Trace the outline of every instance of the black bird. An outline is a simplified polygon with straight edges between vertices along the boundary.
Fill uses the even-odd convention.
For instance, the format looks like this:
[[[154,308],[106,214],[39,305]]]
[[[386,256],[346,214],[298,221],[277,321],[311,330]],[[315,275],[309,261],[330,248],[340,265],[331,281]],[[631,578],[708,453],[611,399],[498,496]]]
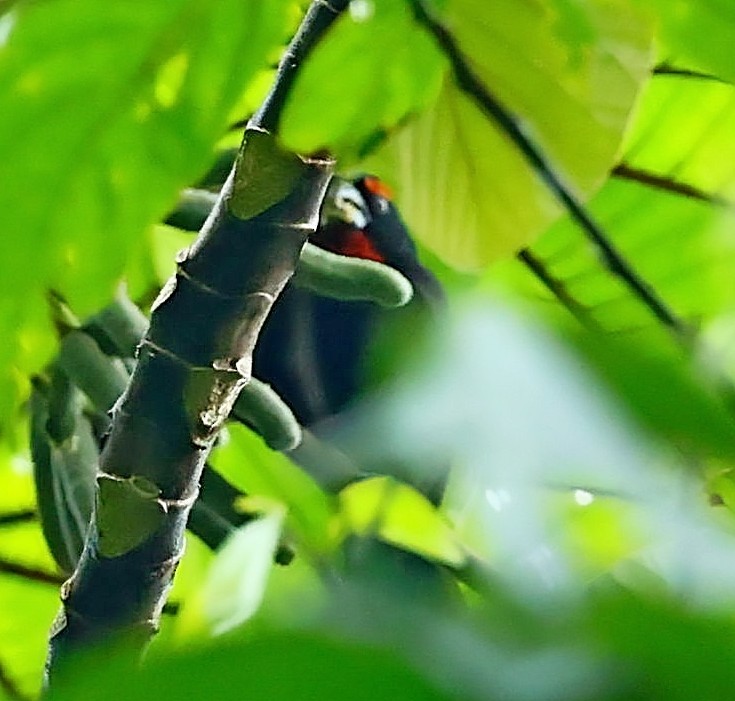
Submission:
[[[253,358],[253,376],[272,385],[289,405],[302,426],[310,427],[342,411],[363,393],[366,379],[365,372],[372,339],[387,318],[410,312],[406,310],[384,310],[374,303],[335,300],[289,284],[277,300],[262,329]],[[378,261],[396,269],[410,280],[414,288],[414,299],[409,306],[434,312],[444,305],[444,293],[436,277],[420,263],[416,247],[384,183],[374,176],[361,176],[352,181],[335,179],[330,187],[320,226],[310,242],[335,253]]]

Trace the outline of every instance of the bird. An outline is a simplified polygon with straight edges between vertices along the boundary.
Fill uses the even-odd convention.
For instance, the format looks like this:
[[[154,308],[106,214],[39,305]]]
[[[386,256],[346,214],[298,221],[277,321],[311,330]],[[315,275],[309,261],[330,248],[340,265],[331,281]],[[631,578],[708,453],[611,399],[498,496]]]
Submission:
[[[319,227],[309,239],[312,243],[333,253],[379,262],[398,270],[411,282],[415,294],[409,310],[386,310],[371,302],[345,301],[327,297],[289,283],[276,301],[262,329],[253,357],[253,375],[272,386],[291,408],[299,422],[308,429],[344,411],[366,393],[367,366],[372,344],[382,325],[397,317],[417,312],[438,315],[445,305],[445,294],[436,276],[420,262],[417,248],[393,200],[392,192],[382,180],[372,175],[360,175],[350,180],[334,178],[326,199]]]

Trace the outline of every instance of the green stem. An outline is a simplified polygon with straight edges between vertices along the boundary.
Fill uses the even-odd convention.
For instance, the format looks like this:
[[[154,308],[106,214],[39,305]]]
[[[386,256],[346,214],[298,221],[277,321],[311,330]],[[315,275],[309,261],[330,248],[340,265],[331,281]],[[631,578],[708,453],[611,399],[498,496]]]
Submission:
[[[334,164],[327,158],[302,159],[279,151],[266,127],[276,125],[286,91],[306,54],[347,5],[347,0],[327,4],[317,0],[311,6],[285,58],[273,91],[246,133],[236,164],[218,199],[213,214],[189,250],[178,259],[178,271],[165,286],[154,305],[150,327],[139,348],[138,362],[126,391],[115,407],[110,434],[100,459],[97,503],[81,559],[73,576],[62,589],[63,606],[52,629],[47,664],[47,683],[54,688],[71,651],[83,645],[124,633],[133,652],[142,651],[159,626],[160,616],[183,550],[187,518],[197,495],[202,469],[219,430],[249,376],[252,354],[262,323],[293,271],[308,234],[313,231]]]

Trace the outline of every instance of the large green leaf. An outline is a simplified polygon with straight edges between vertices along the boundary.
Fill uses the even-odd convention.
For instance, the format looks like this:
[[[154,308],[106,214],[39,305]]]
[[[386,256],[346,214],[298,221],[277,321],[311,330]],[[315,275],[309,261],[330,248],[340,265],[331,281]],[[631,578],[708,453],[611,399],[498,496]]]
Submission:
[[[334,509],[330,499],[310,476],[288,459],[285,454],[270,450],[257,434],[237,423],[233,423],[228,426],[227,440],[213,454],[212,461],[217,470],[239,489],[250,495],[268,498],[282,503],[288,507],[286,526],[298,542],[314,552],[320,553],[331,549],[334,539],[330,529],[330,522]]]
[[[735,238],[732,233],[735,222],[731,213],[712,207],[706,203],[634,183],[615,180],[608,183],[590,204],[590,209],[612,241],[636,270],[683,318],[696,325],[722,312],[735,302],[735,287],[731,282],[735,256]],[[606,331],[626,332],[655,326],[655,319],[621,282],[606,269],[573,222],[565,218],[552,227],[533,248],[535,254],[571,296],[588,308],[590,314]],[[552,299],[550,292],[531,279],[528,271],[510,261],[491,275],[513,279],[511,284],[543,299]],[[514,270],[507,269],[511,262]]]
[[[732,271],[735,261],[735,222],[731,209],[724,206],[735,190],[735,90],[731,85],[686,75],[657,75],[644,91],[637,114],[625,144],[624,169],[618,170],[618,181],[609,182],[588,206],[612,242],[619,248],[631,265],[686,321],[698,328],[731,309],[735,299]],[[533,247],[533,253],[571,296],[579,301],[604,328],[615,332],[653,326],[656,320],[605,266],[568,217],[552,226]],[[552,295],[525,272],[507,263],[493,272],[493,277],[511,276],[514,285],[548,301]]]
[[[616,157],[629,115],[649,67],[650,29],[626,2],[551,0],[529,3],[456,0],[449,2],[444,20],[451,29],[468,61],[490,92],[520,119],[524,129],[544,150],[559,173],[577,191],[587,195],[601,185]],[[483,115],[475,104],[447,80],[435,104],[396,135],[376,158],[364,164],[391,179],[396,187],[399,204],[414,234],[444,259],[461,269],[476,269],[531,242],[561,211],[508,137]]]
[[[36,367],[49,348],[43,322],[43,291],[52,286],[69,297],[80,314],[88,312],[109,297],[139,239],[174,201],[177,191],[204,170],[232,105],[284,33],[286,0],[271,0],[267,3],[243,3],[238,0],[124,0],[110,4],[84,0],[52,0],[48,2],[17,4],[5,18],[5,40],[0,52],[0,184],[0,207],[5,231],[0,239],[0,296],[9,313],[1,315],[4,340],[0,366]],[[9,382],[4,381],[0,395],[9,397]]]

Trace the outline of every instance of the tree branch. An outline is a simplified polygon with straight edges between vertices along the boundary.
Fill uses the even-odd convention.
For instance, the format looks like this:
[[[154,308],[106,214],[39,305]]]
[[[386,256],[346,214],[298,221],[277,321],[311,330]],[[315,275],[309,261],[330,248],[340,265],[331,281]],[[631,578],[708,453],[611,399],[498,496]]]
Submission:
[[[58,586],[64,583],[65,578],[61,573],[51,572],[31,567],[14,562],[5,558],[0,558],[0,573],[14,575],[32,581],[45,584],[50,584]]]
[[[615,178],[631,181],[676,195],[682,196],[700,201],[720,207],[726,207],[732,204],[724,198],[715,194],[711,194],[693,186],[675,179],[646,170],[634,167],[625,163],[621,163],[612,170],[612,174]]]
[[[587,308],[571,295],[562,281],[552,275],[542,260],[535,255],[529,248],[521,250],[516,256],[535,276],[580,323],[590,330],[601,331],[599,324],[594,319]]]
[[[691,79],[702,81],[715,82],[726,84],[730,84],[730,82],[718,76],[711,74],[689,69],[677,67],[665,62],[654,67],[653,71],[653,75],[680,77],[680,78]]]
[[[303,159],[281,150],[269,129],[277,125],[285,95],[305,56],[347,5],[347,0],[334,0],[329,4],[314,0],[284,58],[273,91],[247,129],[238,158],[212,213],[193,245],[178,258],[178,269],[154,303],[150,327],[140,346],[138,361],[127,389],[114,409],[111,431],[100,459],[95,510],[79,565],[62,590],[63,607],[52,628],[47,665],[47,684],[54,686],[69,652],[83,644],[124,633],[134,651],[141,651],[158,628],[160,617],[178,563],[183,554],[185,524],[197,494],[202,468],[218,432],[239,393],[249,379],[252,354],[260,328],[273,303],[292,274],[308,234],[317,226],[319,208],[333,168],[332,159],[316,157]]]
[[[0,528],[12,526],[36,520],[37,515],[35,509],[24,509],[15,512],[11,512],[0,514]]]
[[[518,148],[529,163],[595,246],[609,271],[621,279],[661,323],[681,339],[686,340],[692,335],[687,324],[675,314],[650,286],[632,267],[617,250],[597,223],[592,218],[569,187],[551,165],[542,151],[525,132],[518,120],[491,93],[471,68],[450,31],[430,14],[422,0],[408,0],[413,10],[416,20],[430,33],[449,61],[456,82],[461,91],[470,97],[483,113],[498,124]]]

